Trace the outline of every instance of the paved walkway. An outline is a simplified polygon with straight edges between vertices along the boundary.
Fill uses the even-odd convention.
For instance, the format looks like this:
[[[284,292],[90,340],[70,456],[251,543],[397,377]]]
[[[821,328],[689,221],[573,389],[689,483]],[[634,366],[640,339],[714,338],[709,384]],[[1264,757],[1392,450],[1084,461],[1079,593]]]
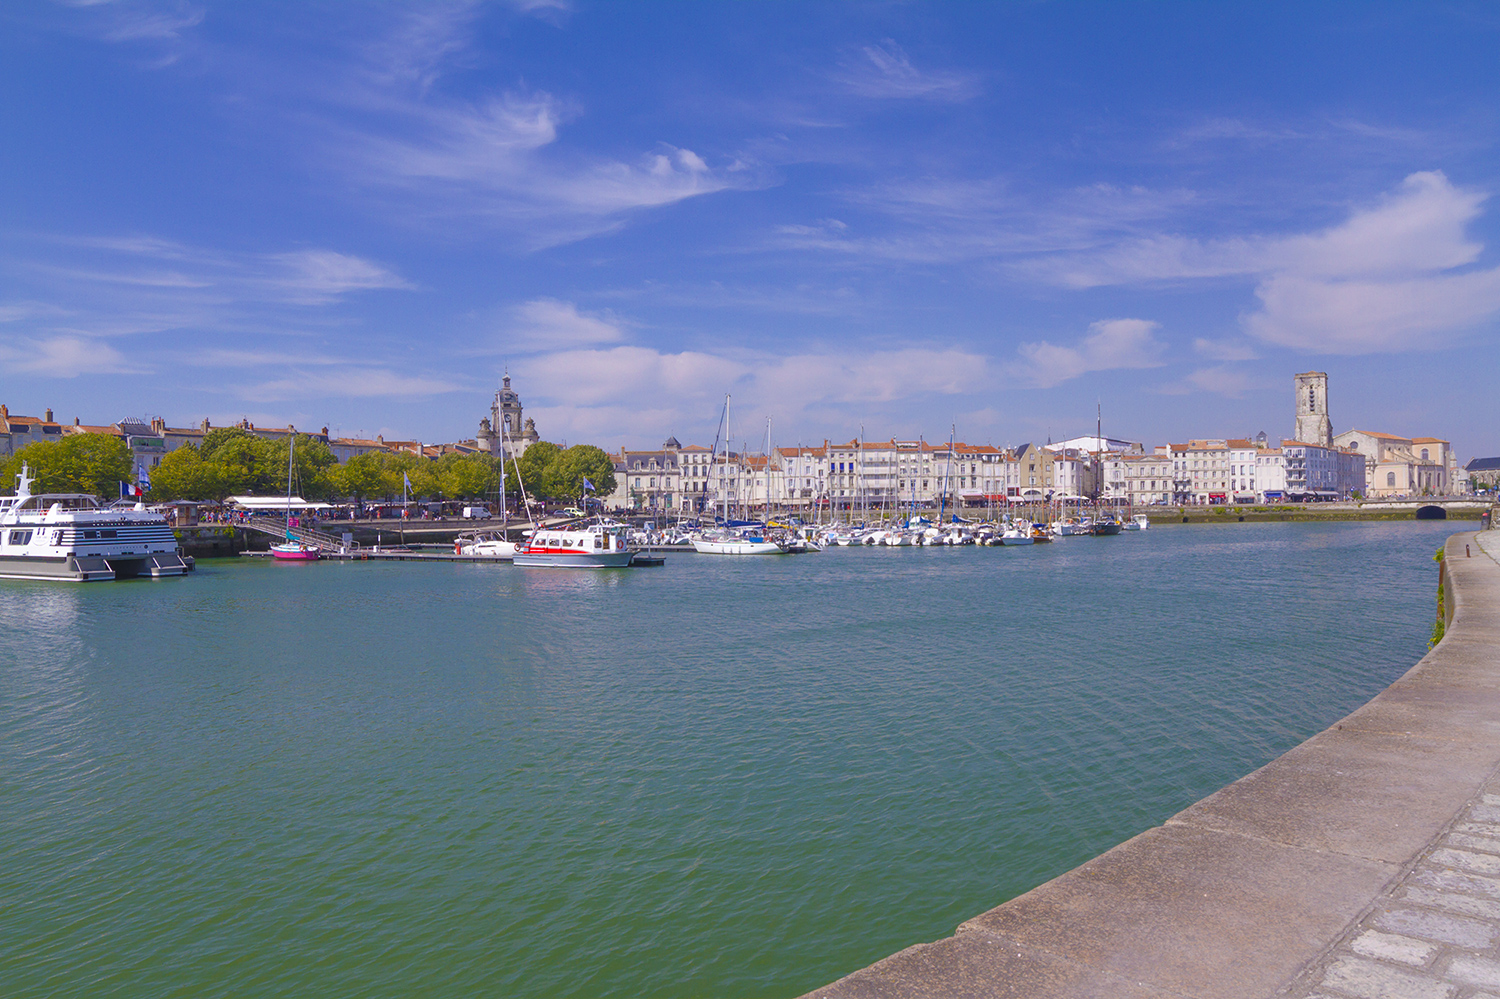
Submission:
[[[1456,822],[1427,849],[1413,866],[1286,995],[1291,999],[1335,999],[1500,999],[1500,829],[1500,779],[1491,779],[1482,794],[1457,815]]]

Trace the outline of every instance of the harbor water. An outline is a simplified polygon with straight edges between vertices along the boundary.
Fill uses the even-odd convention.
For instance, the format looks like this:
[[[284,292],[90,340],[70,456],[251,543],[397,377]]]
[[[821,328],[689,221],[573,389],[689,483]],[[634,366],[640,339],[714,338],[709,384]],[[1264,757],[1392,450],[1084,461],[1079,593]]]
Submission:
[[[572,571],[469,564],[205,562],[187,579],[90,584],[0,583],[0,988],[5,997],[468,997],[768,997],[796,995],[911,944],[949,935],[958,923],[1075,866],[1273,758],[1365,701],[1418,661],[1431,633],[1437,571],[1431,554],[1461,523],[1184,525],[1021,548],[841,549],[795,557],[670,556],[662,569]]]

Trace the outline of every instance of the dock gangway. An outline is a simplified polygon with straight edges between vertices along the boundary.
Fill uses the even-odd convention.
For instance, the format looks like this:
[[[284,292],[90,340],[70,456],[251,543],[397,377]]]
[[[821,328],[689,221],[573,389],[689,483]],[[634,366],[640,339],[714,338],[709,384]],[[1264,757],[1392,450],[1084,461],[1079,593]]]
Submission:
[[[341,550],[345,545],[343,539],[328,533],[310,528],[298,526],[289,528],[285,520],[258,516],[249,518],[239,523],[239,526],[273,536],[279,540],[284,540],[289,532],[294,539],[302,542],[314,544],[329,550]],[[352,551],[361,547],[356,543],[351,542],[348,547]]]

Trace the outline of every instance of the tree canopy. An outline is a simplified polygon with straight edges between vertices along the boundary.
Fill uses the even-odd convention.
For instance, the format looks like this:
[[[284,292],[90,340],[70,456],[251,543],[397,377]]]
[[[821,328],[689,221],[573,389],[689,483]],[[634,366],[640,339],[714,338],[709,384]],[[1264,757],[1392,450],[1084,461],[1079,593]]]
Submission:
[[[484,453],[448,454],[434,461],[406,452],[375,451],[357,455],[340,465],[328,445],[301,433],[296,438],[293,489],[305,499],[319,501],[345,498],[363,502],[400,500],[405,479],[410,479],[412,499],[464,500],[494,497],[501,481],[501,461]],[[200,445],[187,444],[167,454],[150,473],[152,502],[177,499],[222,500],[231,495],[282,495],[287,485],[289,439],[270,440],[238,427],[209,430]],[[122,439],[111,435],[83,434],[30,445],[1,465],[7,478],[0,486],[10,493],[22,461],[28,462],[37,480],[36,491],[88,492],[107,497],[117,494],[118,482],[134,480],[131,453]],[[579,498],[586,477],[599,495],[607,495],[616,487],[610,455],[596,446],[578,445],[565,449],[550,441],[531,444],[519,461],[522,479],[530,496],[559,501]],[[515,498],[519,493],[513,464],[505,468],[506,492]]]
[[[0,464],[0,491],[14,494],[18,474],[24,462],[36,480],[32,487],[33,493],[88,493],[108,499],[119,496],[119,483],[135,481],[130,449],[121,438],[110,434],[68,434],[55,441],[41,441],[26,446]]]
[[[593,485],[595,493],[602,496],[614,492],[615,484],[612,460],[605,451],[593,445],[576,445],[565,450],[553,442],[540,441],[529,446],[519,460],[522,479],[528,493],[534,497],[556,500],[577,499],[584,491],[583,483],[585,478]],[[514,473],[507,476],[507,488],[514,488]]]
[[[186,445],[166,455],[152,473],[151,499],[158,501],[173,499],[221,500],[233,494],[276,495],[286,491],[290,439],[268,440],[241,428],[217,428],[209,431],[200,446]],[[306,500],[324,500],[340,494],[336,458],[327,444],[306,435],[297,434],[293,486]]]

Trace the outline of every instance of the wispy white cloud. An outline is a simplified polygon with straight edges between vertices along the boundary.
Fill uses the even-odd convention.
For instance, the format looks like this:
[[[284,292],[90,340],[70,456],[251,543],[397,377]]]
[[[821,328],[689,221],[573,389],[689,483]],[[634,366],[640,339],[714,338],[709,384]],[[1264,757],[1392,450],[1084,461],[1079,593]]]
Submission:
[[[1260,355],[1250,343],[1238,340],[1195,338],[1193,342],[1193,348],[1195,352],[1211,360],[1218,361],[1242,361],[1257,359]]]
[[[1122,318],[1095,322],[1090,325],[1090,333],[1075,346],[1062,346],[1046,341],[1024,343],[1017,349],[1022,361],[1012,366],[1013,372],[1039,387],[1050,387],[1089,372],[1126,369],[1142,369],[1160,366],[1165,345],[1153,336],[1160,324],[1146,320]]]
[[[358,366],[337,370],[298,371],[287,376],[236,387],[235,393],[245,399],[258,402],[316,399],[330,397],[350,398],[373,397],[398,398],[425,397],[466,390],[466,386],[445,379],[400,373],[379,367]]]
[[[157,316],[237,303],[256,304],[328,305],[356,292],[378,290],[410,290],[414,286],[388,268],[365,258],[319,247],[272,253],[229,253],[149,236],[127,237],[69,237],[31,241],[23,260],[11,267],[43,279],[76,300],[88,298],[83,289],[112,286],[138,290],[144,297],[131,300],[113,299],[123,307],[128,300],[133,307],[119,312],[148,310]],[[81,311],[75,306],[64,311],[76,315]]]
[[[541,349],[552,351],[577,347],[616,343],[625,338],[624,323],[611,314],[592,314],[580,312],[574,303],[543,297],[526,302],[511,310],[496,348],[503,350],[533,351]]]
[[[306,304],[322,304],[336,300],[350,292],[387,289],[412,289],[412,285],[388,269],[363,258],[324,249],[309,249],[285,253],[266,255],[263,259],[269,265],[263,273],[257,274],[252,270],[244,279],[251,284],[258,284],[272,292],[283,294],[288,301]]]
[[[558,147],[562,126],[579,110],[545,92],[509,92],[475,104],[445,103],[436,98],[392,100],[381,124],[360,129],[341,127],[338,149],[328,151],[359,183],[404,192],[421,212],[525,229],[530,246],[551,245],[607,231],[623,223],[624,214],[760,182],[751,171],[713,167],[698,152],[665,144],[631,162],[581,154]]]
[[[653,435],[667,428],[701,425],[709,412],[716,412],[725,392],[733,393],[737,413],[774,413],[780,421],[821,424],[829,414],[856,408],[872,413],[892,411],[911,401],[932,397],[961,397],[991,387],[994,367],[986,356],[954,347],[924,344],[898,349],[812,351],[789,355],[738,350],[721,354],[698,351],[669,352],[636,345],[550,353],[525,359],[514,367],[532,399],[529,408],[552,434],[595,434],[606,440],[630,439],[631,435]]]
[[[1150,223],[1156,223],[1194,202],[1196,195],[1184,189],[1157,190],[1136,186],[1094,184],[1042,195],[1019,191],[1003,179],[969,179],[937,176],[887,182],[841,192],[841,197],[867,213],[859,223],[825,218],[813,223],[785,224],[777,228],[772,243],[780,247],[834,253],[877,262],[940,263],[991,261],[1028,270],[1032,261],[1053,254],[1084,254],[1138,235]]]
[[[1264,387],[1260,379],[1243,369],[1220,365],[1194,370],[1179,381],[1170,383],[1155,390],[1160,394],[1171,395],[1185,395],[1201,392],[1231,398],[1240,398],[1250,391]]]
[[[1317,232],[1287,236],[1260,236],[1214,241],[1167,235],[1128,241],[1103,252],[1062,256],[1032,263],[1028,273],[1073,288],[1243,277],[1255,277],[1261,308],[1243,317],[1244,330],[1262,341],[1321,353],[1354,354],[1422,349],[1500,314],[1500,268],[1472,270],[1484,247],[1467,235],[1468,226],[1480,215],[1488,193],[1456,187],[1440,171],[1411,174],[1398,188],[1367,207],[1353,210],[1345,221]]]
[[[62,335],[42,338],[17,338],[0,343],[0,359],[9,372],[59,378],[72,378],[87,374],[135,374],[147,371],[145,367],[131,360],[106,342],[90,337]]]
[[[834,79],[848,92],[863,97],[885,99],[916,99],[942,101],[964,101],[974,96],[980,91],[977,74],[946,70],[920,70],[914,66],[904,49],[891,38],[877,44],[862,47],[844,60]]]

